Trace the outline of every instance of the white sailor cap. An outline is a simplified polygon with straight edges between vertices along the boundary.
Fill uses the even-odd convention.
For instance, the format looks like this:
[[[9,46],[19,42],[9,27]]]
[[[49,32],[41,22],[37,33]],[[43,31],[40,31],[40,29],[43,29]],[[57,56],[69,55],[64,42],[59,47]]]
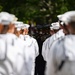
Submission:
[[[14,14],[10,14],[12,18],[13,22],[12,23],[15,21],[19,20],[18,19]]]
[[[31,26],[28,24],[22,24],[25,25],[21,28],[24,29],[26,28],[27,29]]]
[[[61,15],[57,15],[57,18],[60,19],[63,14],[59,14]]]
[[[23,26],[23,22],[19,21],[14,21],[13,24],[14,24],[16,28],[18,28],[22,26]]]
[[[9,25],[11,22],[12,24],[12,22],[14,19],[14,17],[10,14],[6,12],[1,12],[0,15],[0,23],[3,25]]]
[[[13,23],[17,29],[17,31],[20,31],[23,25],[23,22],[19,21],[15,21],[17,22],[13,22]]]
[[[64,25],[64,21],[63,23],[62,18],[63,14],[59,14],[61,15],[57,15],[58,21],[60,25],[61,23],[62,27]]]
[[[65,25],[68,25],[68,23],[73,22],[75,22],[75,11],[69,11],[65,13],[58,19],[61,21],[65,23]]]
[[[56,30],[60,28],[59,22],[55,22],[51,24],[54,30],[55,29]]]
[[[0,17],[4,15],[9,15],[9,13],[7,12],[0,12]]]
[[[30,26],[29,24],[23,24],[26,26],[27,30]]]

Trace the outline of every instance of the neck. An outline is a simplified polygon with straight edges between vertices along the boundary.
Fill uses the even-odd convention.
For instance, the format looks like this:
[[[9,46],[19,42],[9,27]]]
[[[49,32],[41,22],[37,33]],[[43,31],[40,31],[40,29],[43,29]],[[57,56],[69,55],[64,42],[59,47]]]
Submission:
[[[75,29],[74,28],[70,28],[69,31],[69,33],[75,35]]]
[[[14,31],[12,30],[8,30],[7,33],[14,33]]]
[[[75,32],[71,32],[73,33],[69,33],[75,35]]]

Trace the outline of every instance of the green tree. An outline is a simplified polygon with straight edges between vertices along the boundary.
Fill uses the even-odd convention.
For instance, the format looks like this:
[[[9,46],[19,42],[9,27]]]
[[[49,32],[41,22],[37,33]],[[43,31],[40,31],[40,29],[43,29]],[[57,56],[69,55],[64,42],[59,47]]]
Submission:
[[[15,14],[18,18],[20,20],[24,22],[29,21],[34,21],[38,24],[43,24],[50,23],[56,21],[57,21],[57,15],[62,14],[67,11],[74,10],[75,10],[75,0],[67,0],[69,1],[65,0],[0,0],[0,11],[6,11],[10,13]]]

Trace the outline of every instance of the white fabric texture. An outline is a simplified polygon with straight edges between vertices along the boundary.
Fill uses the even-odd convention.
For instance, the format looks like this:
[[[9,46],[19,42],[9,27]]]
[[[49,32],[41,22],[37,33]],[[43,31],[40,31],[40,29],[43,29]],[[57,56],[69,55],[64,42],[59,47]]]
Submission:
[[[51,48],[50,55],[50,57],[47,64],[46,75],[75,75],[75,70],[74,72],[75,68],[75,45],[74,47],[75,41],[75,35],[68,35],[62,39],[60,39],[54,42]],[[60,65],[62,60],[65,60],[65,62],[61,70],[58,70],[58,66]],[[67,60],[66,58],[67,56]]]
[[[25,75],[34,75],[35,67],[35,59],[38,55],[39,54],[39,50],[38,45],[36,40],[28,35],[23,36],[25,37],[25,49],[24,53],[25,57]]]
[[[25,67],[24,64],[24,60],[23,49],[21,48],[24,48],[20,45],[18,44],[20,43],[21,45],[22,43],[23,42],[19,42],[18,41],[16,38],[17,37],[13,34],[7,33],[9,34],[7,34],[4,36],[1,35],[2,39],[5,39],[5,41],[3,40],[0,39],[0,41],[4,41],[4,42],[1,42],[0,43],[2,45],[0,51],[2,50],[1,54],[3,55],[1,56],[0,60],[1,58],[0,63],[0,73],[3,73],[5,75],[25,75],[23,67],[24,68]],[[13,40],[11,39],[14,39],[15,40],[13,44],[12,45]],[[4,57],[6,53],[6,57],[4,59]],[[4,46],[6,46],[7,43],[7,48]],[[6,41],[6,45],[5,43],[3,43]],[[18,42],[17,44],[16,42],[17,42]]]
[[[60,39],[58,38],[63,38],[65,36],[62,29],[60,30],[56,33],[54,34],[50,37],[44,41],[42,48],[42,55],[45,61],[47,61],[49,57],[49,52],[52,45],[54,41]]]

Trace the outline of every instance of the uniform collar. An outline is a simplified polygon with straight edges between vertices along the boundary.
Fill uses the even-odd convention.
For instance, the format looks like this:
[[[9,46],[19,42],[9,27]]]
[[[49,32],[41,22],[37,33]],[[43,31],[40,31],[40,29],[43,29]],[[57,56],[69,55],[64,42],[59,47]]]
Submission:
[[[28,35],[24,35],[25,38],[30,38],[30,36]]]
[[[13,38],[18,38],[15,34],[11,33],[7,33],[7,35],[12,37]]]

